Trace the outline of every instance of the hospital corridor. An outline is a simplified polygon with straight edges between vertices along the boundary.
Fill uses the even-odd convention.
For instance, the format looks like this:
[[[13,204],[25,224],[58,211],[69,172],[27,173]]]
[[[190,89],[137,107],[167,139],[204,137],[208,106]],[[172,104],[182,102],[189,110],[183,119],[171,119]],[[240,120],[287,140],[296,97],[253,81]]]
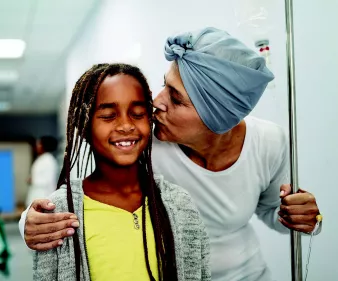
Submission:
[[[338,136],[338,38],[336,34],[338,1],[290,0],[170,0],[0,0],[0,281],[316,281],[338,281],[338,210],[337,206]]]

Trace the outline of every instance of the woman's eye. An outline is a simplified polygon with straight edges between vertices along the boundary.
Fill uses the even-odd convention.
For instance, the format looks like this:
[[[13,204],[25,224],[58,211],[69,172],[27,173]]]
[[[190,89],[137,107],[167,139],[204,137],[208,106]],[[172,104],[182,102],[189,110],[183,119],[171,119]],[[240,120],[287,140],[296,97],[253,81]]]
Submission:
[[[181,101],[178,100],[171,95],[170,94],[170,99],[173,104],[176,105],[181,105],[182,104]]]
[[[170,87],[169,90],[169,94],[171,102],[175,105],[181,105],[182,103],[182,102],[175,98],[173,92],[173,91]]]

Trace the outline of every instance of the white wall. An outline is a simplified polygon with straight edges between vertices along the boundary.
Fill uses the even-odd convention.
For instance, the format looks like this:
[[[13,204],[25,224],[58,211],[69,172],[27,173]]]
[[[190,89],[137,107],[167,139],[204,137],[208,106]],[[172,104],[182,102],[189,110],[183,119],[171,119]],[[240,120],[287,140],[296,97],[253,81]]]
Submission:
[[[337,1],[329,0],[322,2],[300,0],[294,1],[295,11],[297,96],[298,108],[299,168],[301,186],[316,194],[320,208],[325,217],[323,233],[315,238],[312,253],[309,281],[326,280],[324,281],[338,280],[338,268],[336,264],[338,257],[337,239],[333,237],[338,231],[336,220],[338,212],[334,205],[334,198],[338,198],[338,190],[334,175],[337,169],[338,149],[337,151],[338,137],[337,128],[338,116],[334,109],[338,106],[337,83],[336,75],[338,40],[330,31],[338,24],[336,13],[338,6]],[[138,64],[146,74],[155,95],[161,87],[164,73],[168,64],[163,57],[163,47],[166,37],[174,33],[207,26],[213,26],[227,30],[253,47],[250,36],[238,28],[233,8],[234,0],[184,1],[173,0],[169,2],[165,1],[146,0],[142,1],[122,0],[110,1],[106,0],[88,23],[86,31],[73,48],[67,63],[67,87],[68,99],[76,81],[82,73],[94,63],[123,61]],[[274,23],[274,29],[270,37],[272,53],[273,69],[276,76],[276,89],[267,90],[253,114],[279,123],[288,129],[288,118],[284,10],[283,1],[276,1],[270,15]],[[254,218],[253,223],[260,236],[264,254],[273,272],[275,280],[281,281],[290,280],[289,237],[283,236],[268,229]],[[134,57],[133,49],[139,46],[141,54],[139,58]],[[304,242],[304,257],[306,257],[308,238]]]
[[[338,169],[338,88],[337,70],[338,64],[338,38],[335,31],[338,25],[337,13],[338,9],[338,1],[334,0],[321,1],[312,1],[298,0],[295,9],[296,59],[297,90],[299,94],[298,105],[299,165],[300,186],[311,190],[317,195],[318,203],[325,219],[322,235],[315,239],[310,270],[311,280],[338,280],[338,268],[337,264],[338,258],[338,210],[335,202],[338,197],[337,173]]]

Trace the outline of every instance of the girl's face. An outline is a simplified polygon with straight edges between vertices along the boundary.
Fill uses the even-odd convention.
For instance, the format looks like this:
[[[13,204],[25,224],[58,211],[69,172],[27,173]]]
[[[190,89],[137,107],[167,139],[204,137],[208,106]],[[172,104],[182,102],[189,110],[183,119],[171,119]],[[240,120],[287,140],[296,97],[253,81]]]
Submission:
[[[151,131],[144,92],[139,82],[130,75],[122,75],[107,76],[100,86],[97,93],[95,109],[91,124],[91,144],[96,155],[103,160],[107,160],[112,163],[119,166],[129,166],[134,164],[147,146]]]

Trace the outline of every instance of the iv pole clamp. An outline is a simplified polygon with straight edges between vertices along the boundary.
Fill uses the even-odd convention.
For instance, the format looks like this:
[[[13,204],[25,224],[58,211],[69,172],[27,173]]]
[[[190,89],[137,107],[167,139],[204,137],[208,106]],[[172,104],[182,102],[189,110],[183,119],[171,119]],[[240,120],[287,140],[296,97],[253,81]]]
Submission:
[[[296,112],[296,100],[295,77],[294,50],[293,18],[293,0],[285,0],[285,14],[286,18],[287,46],[288,80],[289,102],[289,119],[290,141],[290,162],[291,180],[292,192],[295,193],[298,191],[298,169],[297,146],[297,135]],[[291,230],[291,259],[292,281],[303,281],[302,270],[302,256],[301,233]]]

